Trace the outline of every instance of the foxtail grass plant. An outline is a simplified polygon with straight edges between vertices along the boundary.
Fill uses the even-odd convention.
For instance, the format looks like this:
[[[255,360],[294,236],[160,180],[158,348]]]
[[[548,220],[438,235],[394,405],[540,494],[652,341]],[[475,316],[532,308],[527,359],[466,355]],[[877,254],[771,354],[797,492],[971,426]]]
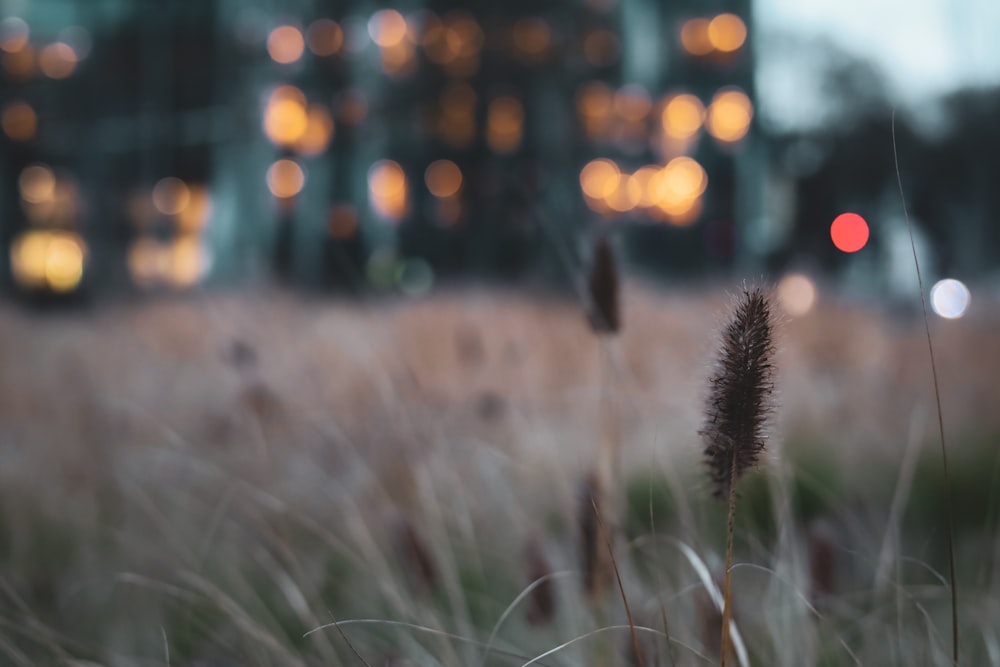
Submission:
[[[724,331],[716,370],[710,380],[710,389],[703,428],[700,432],[705,448],[705,456],[716,497],[728,502],[725,576],[720,651],[720,666],[725,667],[729,650],[732,607],[731,578],[737,483],[744,474],[756,466],[765,448],[768,418],[773,409],[774,371],[772,360],[774,352],[772,311],[769,299],[761,287],[744,290]]]

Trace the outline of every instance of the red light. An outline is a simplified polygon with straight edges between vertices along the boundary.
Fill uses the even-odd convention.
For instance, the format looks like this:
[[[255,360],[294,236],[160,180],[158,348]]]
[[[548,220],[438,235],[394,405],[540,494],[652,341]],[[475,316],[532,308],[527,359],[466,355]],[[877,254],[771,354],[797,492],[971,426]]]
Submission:
[[[834,245],[844,253],[851,253],[859,251],[866,245],[869,238],[869,226],[862,216],[855,213],[844,213],[837,216],[831,224],[830,233]]]

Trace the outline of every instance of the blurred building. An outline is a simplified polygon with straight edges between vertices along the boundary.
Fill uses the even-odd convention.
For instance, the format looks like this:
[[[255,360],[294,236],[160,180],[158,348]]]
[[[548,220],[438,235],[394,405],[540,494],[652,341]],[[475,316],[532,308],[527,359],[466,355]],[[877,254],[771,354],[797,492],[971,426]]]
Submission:
[[[167,3],[37,0],[0,5],[0,115],[0,219],[7,284],[27,292],[68,294],[122,290],[186,290],[203,283],[271,279],[355,291],[384,286],[420,294],[441,278],[533,276],[558,283],[579,269],[578,250],[595,226],[614,228],[634,264],[659,273],[690,273],[758,262],[767,226],[759,199],[766,170],[762,140],[754,118],[752,26],[748,1],[664,4],[650,0],[356,3],[185,0]]]

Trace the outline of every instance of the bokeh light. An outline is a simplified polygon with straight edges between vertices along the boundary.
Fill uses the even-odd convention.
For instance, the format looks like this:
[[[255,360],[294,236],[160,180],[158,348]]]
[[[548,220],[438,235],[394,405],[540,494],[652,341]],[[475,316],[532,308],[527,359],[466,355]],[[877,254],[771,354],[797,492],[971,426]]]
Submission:
[[[412,297],[422,296],[430,292],[434,283],[434,271],[430,264],[422,258],[413,258],[398,264],[396,268],[396,281],[401,292]]]
[[[865,247],[869,238],[869,226],[863,217],[855,213],[848,212],[838,215],[833,221],[830,228],[831,238],[836,248],[846,253],[854,253]]]
[[[588,198],[601,200],[610,197],[617,187],[620,174],[619,168],[613,161],[603,158],[598,158],[586,164],[581,171],[580,176],[581,189]]]
[[[186,185],[188,193],[187,202],[175,215],[175,223],[177,231],[183,234],[198,234],[203,230],[208,221],[212,205],[211,198],[207,189],[202,185],[193,185]]]
[[[971,302],[971,293],[967,286],[959,280],[950,278],[938,281],[931,289],[930,294],[931,307],[936,314],[945,319],[956,319],[962,317],[966,312]]]
[[[809,313],[815,305],[817,297],[817,292],[815,284],[808,276],[796,273],[785,275],[780,281],[776,290],[777,301],[781,308],[789,315],[793,317],[801,317]]]
[[[665,105],[661,114],[661,122],[664,132],[671,138],[682,140],[687,139],[697,133],[704,121],[705,115],[705,107],[696,96],[689,94],[679,94],[671,97]]]
[[[407,24],[405,19],[398,11],[391,9],[383,9],[374,13],[369,20],[367,27],[369,35],[374,43],[383,48],[390,48],[399,45],[407,36]]]
[[[428,189],[434,197],[443,198],[450,197],[458,193],[462,185],[463,178],[460,168],[453,162],[449,160],[438,160],[431,163],[425,171],[425,182]]]
[[[190,201],[191,193],[186,183],[181,179],[174,177],[166,177],[157,182],[152,193],[153,204],[157,211],[164,215],[176,215],[186,208]]]
[[[279,159],[268,168],[266,175],[266,181],[271,194],[280,199],[287,199],[295,196],[303,189],[305,182],[305,175],[302,169],[293,159]]]
[[[29,26],[24,20],[18,17],[9,17],[0,21],[0,50],[9,53],[14,53],[22,50],[27,46],[30,34]]]
[[[728,53],[738,50],[745,42],[747,35],[747,29],[742,19],[735,14],[724,13],[716,16],[709,23],[707,27],[707,37],[712,47],[722,53]]]
[[[58,293],[70,292],[77,288],[83,276],[86,253],[86,246],[81,237],[74,232],[62,231],[30,230],[20,235],[12,243],[10,252],[12,272],[15,281],[24,288],[33,289],[45,288]]]
[[[293,148],[302,155],[311,156],[320,154],[326,149],[334,133],[334,122],[328,110],[321,105],[310,104],[306,112],[306,123],[304,132],[292,144]]]
[[[524,112],[521,102],[512,96],[501,96],[492,100],[488,108],[487,121],[487,142],[491,149],[499,153],[507,153],[512,151],[520,145],[522,139]]]
[[[31,140],[35,136],[37,129],[37,116],[32,106],[26,102],[18,100],[10,103],[4,107],[0,119],[0,126],[5,134],[13,141],[24,142]]]
[[[29,80],[34,73],[36,64],[36,56],[35,51],[30,43],[15,51],[9,52],[4,52],[0,59],[0,63],[8,76],[17,81],[23,82]]]
[[[283,85],[275,89],[270,96],[264,112],[263,128],[266,135],[271,142],[279,146],[290,146],[303,139],[309,128],[309,119],[306,107],[304,94],[298,88],[288,85]]]
[[[689,54],[697,56],[703,56],[709,54],[713,49],[713,44],[709,37],[709,29],[710,23],[708,19],[702,18],[694,18],[685,22],[681,30],[681,43],[683,47]]]
[[[749,130],[753,114],[753,106],[746,94],[737,88],[727,88],[719,91],[714,97],[709,107],[706,125],[707,129],[711,135],[720,141],[727,143],[737,142],[745,136]]]
[[[52,201],[54,197],[56,186],[56,178],[51,168],[42,164],[34,164],[25,168],[19,176],[18,182],[21,199],[30,204],[39,204]]]
[[[407,211],[407,182],[405,173],[397,162],[390,160],[380,160],[372,165],[368,173],[368,180],[370,200],[374,210],[383,217],[393,220],[397,220],[403,217]]]
[[[308,26],[306,34],[306,41],[311,52],[318,56],[328,56],[336,54],[342,48],[344,41],[343,30],[337,22],[329,19],[318,19]]]
[[[299,60],[303,54],[305,47],[305,43],[302,33],[297,27],[290,25],[284,25],[274,28],[269,34],[267,40],[267,51],[272,60],[280,64],[290,64]]]
[[[69,77],[75,69],[78,61],[77,55],[71,46],[62,42],[56,42],[43,47],[38,56],[38,65],[43,74],[53,79],[63,79]]]

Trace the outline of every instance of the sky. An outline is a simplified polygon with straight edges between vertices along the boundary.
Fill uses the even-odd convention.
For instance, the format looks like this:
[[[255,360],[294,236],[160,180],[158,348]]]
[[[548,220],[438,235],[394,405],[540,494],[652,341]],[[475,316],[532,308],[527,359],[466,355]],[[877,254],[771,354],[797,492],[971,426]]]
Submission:
[[[759,36],[773,32],[789,32],[801,37],[826,36],[846,50],[874,61],[888,78],[893,92],[901,97],[900,101],[912,103],[968,85],[1000,85],[1000,0],[755,0],[754,12]],[[766,62],[767,52],[765,44],[758,44],[759,53]]]

